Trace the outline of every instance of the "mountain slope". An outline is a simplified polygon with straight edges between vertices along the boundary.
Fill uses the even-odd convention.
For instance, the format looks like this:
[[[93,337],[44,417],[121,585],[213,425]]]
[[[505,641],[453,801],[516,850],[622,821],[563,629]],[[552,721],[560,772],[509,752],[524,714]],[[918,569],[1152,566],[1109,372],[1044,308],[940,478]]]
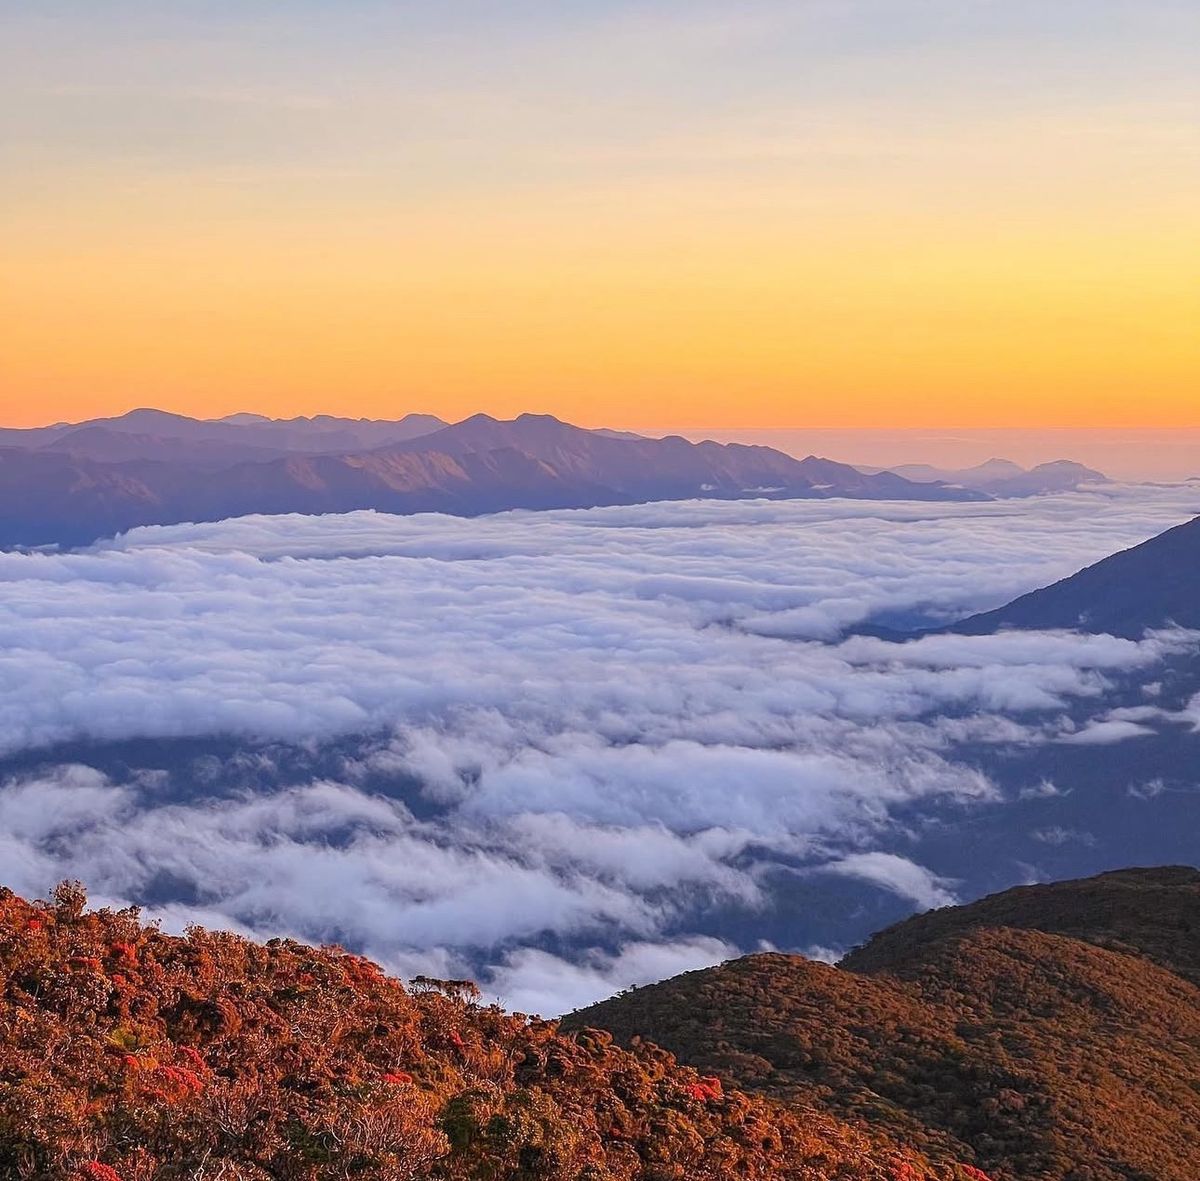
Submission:
[[[1075,629],[1139,639],[1147,629],[1174,624],[1191,628],[1200,627],[1200,516],[1132,548],[1113,555],[1053,585],[1029,593],[1000,608],[971,617],[945,629],[958,634],[988,634],[1007,628],[1032,629]]]
[[[69,429],[36,449],[42,453],[52,452],[105,463],[120,463],[150,460],[220,468],[247,461],[274,459],[279,453],[275,449],[232,439],[145,434],[98,425],[90,425]]]
[[[942,908],[912,917],[881,932],[842,961],[842,968],[865,973],[893,970],[920,960],[927,948],[971,930],[994,927],[1008,927],[1068,936],[1124,953],[1140,956],[1200,987],[1200,871],[1183,865],[1157,868],[1122,870],[1077,880],[1017,887],[982,899],[967,906]]]
[[[1200,991],[1183,975],[1145,959],[1142,948],[1191,974],[1200,940],[1200,872],[1138,871],[1000,895],[970,906],[931,913],[887,931],[835,968],[780,954],[753,956],[628,993],[583,1011],[565,1022],[603,1026],[626,1045],[643,1036],[723,1079],[786,1100],[820,1103],[838,1116],[888,1130],[932,1155],[972,1159],[995,1178],[1050,1181],[1192,1181],[1200,1153]],[[1137,922],[1137,897],[1146,922]]]
[[[597,1030],[562,1037],[553,1025],[480,1006],[469,983],[416,980],[408,990],[361,957],[277,939],[263,946],[194,928],[180,939],[140,925],[135,912],[86,914],[79,891],[63,886],[52,904],[31,905],[0,889],[0,1174],[15,1181],[141,1181],[189,1178],[234,1181],[435,1181],[703,1181],[730,1176],[760,1181],[968,1181],[968,1172],[929,1168],[919,1154],[897,1149],[816,1110],[786,1110],[768,1100],[726,1091],[652,1047],[623,1051]]]
[[[0,448],[0,545],[83,544],[138,524],[166,523],[174,517],[163,494],[172,477],[172,467],[160,463],[106,464],[65,454]]]

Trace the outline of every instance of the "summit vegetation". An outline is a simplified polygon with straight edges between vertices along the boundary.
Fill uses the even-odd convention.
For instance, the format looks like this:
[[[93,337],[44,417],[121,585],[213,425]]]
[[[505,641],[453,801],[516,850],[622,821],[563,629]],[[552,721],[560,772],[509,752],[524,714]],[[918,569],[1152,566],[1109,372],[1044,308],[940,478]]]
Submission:
[[[923,1157],[810,1107],[744,1094],[648,1045],[623,1050],[599,1029],[561,1033],[555,1024],[483,1005],[470,982],[418,979],[405,986],[370,961],[344,951],[275,939],[265,945],[197,928],[174,938],[140,922],[136,911],[86,911],[82,890],[66,884],[50,902],[29,902],[0,890],[0,1176],[15,1181],[249,1181],[521,1179],[525,1181],[702,1181],[722,1177],[790,1181],[962,1181],[973,1174],[931,1167]]]
[[[1200,996],[1196,972],[1200,947],[1200,872],[1185,868],[1125,871],[1086,880],[1012,890],[968,906],[928,912],[885,931],[834,967],[783,954],[755,955],[634,991],[575,1014],[566,1025],[603,1025],[629,1046],[649,1038],[725,1082],[790,1103],[816,1104],[830,1114],[917,1147],[935,1161],[967,1161],[1000,1181],[1189,1181],[1200,1175]]]

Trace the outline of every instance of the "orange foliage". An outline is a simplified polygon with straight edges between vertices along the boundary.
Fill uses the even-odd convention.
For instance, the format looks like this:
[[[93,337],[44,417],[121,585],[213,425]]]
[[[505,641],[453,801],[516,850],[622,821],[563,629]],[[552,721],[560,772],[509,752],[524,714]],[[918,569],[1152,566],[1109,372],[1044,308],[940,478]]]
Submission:
[[[136,911],[87,913],[81,890],[67,887],[50,903],[30,904],[0,889],[0,1175],[7,1181],[560,1181],[877,1181],[906,1166],[911,1178],[953,1181],[953,1175],[814,1109],[744,1095],[698,1074],[655,1046],[619,1049],[607,1033],[588,1029],[564,1036],[555,1023],[523,1018],[482,1004],[470,982],[426,982],[409,990],[361,957],[278,939],[263,945],[195,928],[179,939],[140,924]]]
[[[596,1024],[612,1030],[623,1045],[650,1037],[699,1070],[717,1072],[727,1083],[787,1101],[809,1104],[927,1154],[959,1181],[1194,1181],[1200,1168],[1200,871],[1173,867],[1115,872],[1091,879],[1011,890],[970,905],[931,911],[881,933],[835,968],[795,956],[760,954],[631,991],[566,1018],[564,1028]],[[894,1181],[917,1181],[912,1165],[897,1165]]]

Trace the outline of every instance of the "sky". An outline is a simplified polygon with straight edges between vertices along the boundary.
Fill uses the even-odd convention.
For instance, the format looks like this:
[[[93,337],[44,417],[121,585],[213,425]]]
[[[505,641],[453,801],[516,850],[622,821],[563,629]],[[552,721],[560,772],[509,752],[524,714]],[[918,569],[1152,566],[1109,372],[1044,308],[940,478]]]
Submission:
[[[669,0],[438,0],[178,0],[0,0],[0,321],[0,421],[11,426],[80,419],[147,404],[208,417],[246,409],[272,415],[552,412],[582,424],[640,428],[1173,428],[1200,426],[1200,8],[1191,0]]]

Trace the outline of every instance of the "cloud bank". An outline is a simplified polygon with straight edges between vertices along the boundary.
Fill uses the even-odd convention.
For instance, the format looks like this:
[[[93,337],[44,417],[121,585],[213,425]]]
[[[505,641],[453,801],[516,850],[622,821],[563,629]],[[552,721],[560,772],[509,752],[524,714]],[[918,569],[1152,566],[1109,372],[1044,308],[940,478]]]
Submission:
[[[756,946],[752,928],[731,940],[698,931],[693,916],[707,909],[767,907],[772,866],[805,867],[874,886],[919,907],[952,901],[955,885],[903,856],[901,815],[923,807],[969,808],[997,797],[987,775],[953,760],[954,743],[1121,742],[1145,725],[1106,718],[1102,694],[1113,678],[1152,666],[1192,639],[1163,633],[1140,641],[1077,635],[930,636],[905,646],[843,632],[861,621],[943,620],[991,607],[1189,517],[1200,507],[1197,490],[1115,488],[1018,504],[928,505],[839,502],[691,503],[477,518],[350,516],[261,518],[137,531],[87,552],[0,555],[0,753],[13,757],[60,744],[233,737],[242,753],[212,758],[211,793],[181,793],[172,773],[53,765],[14,772],[0,790],[0,855],[5,884],[36,895],[64,875],[83,877],[102,902],[140,901],[170,926],[192,922],[350,943],[402,970],[476,971],[514,1007],[550,1012]],[[335,768],[258,790],[245,768],[271,764],[273,742],[338,753]],[[1094,700],[1097,717],[1080,726],[1063,712]]]

